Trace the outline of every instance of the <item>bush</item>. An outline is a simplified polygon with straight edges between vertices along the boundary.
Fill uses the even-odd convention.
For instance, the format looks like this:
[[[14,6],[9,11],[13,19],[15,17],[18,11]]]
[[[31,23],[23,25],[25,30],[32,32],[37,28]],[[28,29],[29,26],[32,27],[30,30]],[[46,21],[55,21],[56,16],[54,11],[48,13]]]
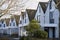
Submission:
[[[21,39],[19,40],[29,40],[31,38],[23,36],[19,38]]]
[[[40,30],[38,30],[34,32],[33,36],[37,38],[47,38],[48,36],[47,32]]]
[[[28,36],[32,37],[43,38],[47,38],[48,36],[47,32],[46,32],[42,30],[40,30],[41,25],[39,25],[39,23],[35,20],[31,20],[33,21],[30,21],[29,25],[25,26],[26,31],[28,32]]]

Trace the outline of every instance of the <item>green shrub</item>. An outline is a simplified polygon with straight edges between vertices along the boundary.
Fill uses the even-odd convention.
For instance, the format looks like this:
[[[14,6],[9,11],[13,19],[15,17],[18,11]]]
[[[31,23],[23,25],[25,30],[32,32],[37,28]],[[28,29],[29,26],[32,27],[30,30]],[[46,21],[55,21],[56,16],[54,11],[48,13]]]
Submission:
[[[35,31],[33,36],[37,38],[47,38],[48,36],[47,32],[40,30],[36,30],[38,31]]]
[[[29,37],[22,36],[21,38],[20,36],[20,40],[29,40]]]
[[[35,20],[31,20],[33,21],[30,21],[29,25],[25,26],[26,31],[28,32],[28,36],[32,37],[41,38],[47,38],[48,36],[47,32],[42,30],[41,29],[41,25],[39,25],[39,23]]]

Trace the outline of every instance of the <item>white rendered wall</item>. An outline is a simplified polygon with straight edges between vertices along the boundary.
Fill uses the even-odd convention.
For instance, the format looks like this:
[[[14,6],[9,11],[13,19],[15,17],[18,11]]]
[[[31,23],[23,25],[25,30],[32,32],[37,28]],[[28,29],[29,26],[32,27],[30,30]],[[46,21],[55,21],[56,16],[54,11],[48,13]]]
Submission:
[[[37,16],[41,15],[40,16],[40,21],[41,27],[44,23],[44,14],[42,9],[39,3],[37,10],[35,17],[36,21],[37,20]],[[39,11],[40,11],[40,12],[39,13]]]

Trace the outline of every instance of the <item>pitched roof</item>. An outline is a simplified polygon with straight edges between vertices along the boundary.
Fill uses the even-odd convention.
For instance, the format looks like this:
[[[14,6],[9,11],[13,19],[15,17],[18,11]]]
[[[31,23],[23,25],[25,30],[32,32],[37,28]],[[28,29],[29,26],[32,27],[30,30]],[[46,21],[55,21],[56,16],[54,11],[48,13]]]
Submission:
[[[21,12],[22,16],[23,20],[24,18],[25,12]]]
[[[39,2],[39,3],[41,6],[44,13],[45,13],[48,6],[47,7],[48,2]]]
[[[27,9],[27,12],[30,22],[33,18],[34,20],[35,15],[37,10],[35,10]]]
[[[10,19],[8,18],[9,19],[5,19],[6,25],[7,26],[9,26]]]
[[[18,26],[20,19],[20,15],[14,15],[15,20],[16,22],[17,27]]]
[[[55,0],[53,1],[57,4],[60,0]]]

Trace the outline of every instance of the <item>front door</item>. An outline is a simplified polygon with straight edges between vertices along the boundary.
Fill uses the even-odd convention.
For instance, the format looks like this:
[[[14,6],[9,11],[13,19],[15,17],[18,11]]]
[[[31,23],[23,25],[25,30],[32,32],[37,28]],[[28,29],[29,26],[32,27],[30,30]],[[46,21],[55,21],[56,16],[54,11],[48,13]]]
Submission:
[[[48,39],[49,37],[49,29],[50,28],[46,27],[44,29],[48,34]]]
[[[55,38],[55,28],[53,27],[45,27],[44,29],[48,34],[48,38]]]

